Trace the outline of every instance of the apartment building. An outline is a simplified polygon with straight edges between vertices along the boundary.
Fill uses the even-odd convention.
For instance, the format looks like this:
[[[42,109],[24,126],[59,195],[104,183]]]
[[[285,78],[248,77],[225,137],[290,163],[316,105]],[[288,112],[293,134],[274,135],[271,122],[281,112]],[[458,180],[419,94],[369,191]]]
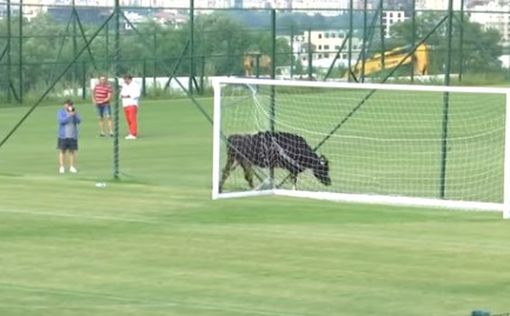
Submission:
[[[383,12],[382,23],[384,35],[387,38],[391,37],[391,31],[390,33],[391,28],[394,24],[406,21],[408,18],[406,16],[404,11],[384,10]]]
[[[484,29],[495,29],[501,34],[502,40],[502,44],[506,46],[510,46],[510,4],[506,1],[494,1],[494,0],[487,3],[479,4],[474,6],[469,10],[474,10],[469,13],[471,21],[481,24]]]
[[[306,31],[294,38],[294,45],[293,50],[296,57],[300,60],[302,64],[308,64],[308,48],[310,44],[313,53],[312,56],[312,61],[315,67],[328,67],[331,63],[344,42],[346,42],[339,59],[339,64],[344,64],[345,66],[348,62],[347,45],[346,39],[347,33],[343,31],[333,30],[312,30],[311,32]],[[361,39],[353,37],[352,40],[352,54],[351,59],[354,61],[358,59],[361,46]]]
[[[294,9],[304,9],[308,10],[313,9],[349,9],[349,0],[316,0],[312,1],[308,0],[290,0],[290,6]],[[357,0],[354,1],[357,2]]]

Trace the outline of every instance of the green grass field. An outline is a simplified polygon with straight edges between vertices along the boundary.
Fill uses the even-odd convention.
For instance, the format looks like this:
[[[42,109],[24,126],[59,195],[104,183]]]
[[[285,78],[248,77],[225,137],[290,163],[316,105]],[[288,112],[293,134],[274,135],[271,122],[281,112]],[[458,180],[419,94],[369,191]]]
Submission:
[[[113,147],[110,140],[97,137],[95,113],[90,104],[77,105],[83,117],[77,175],[57,175],[56,150],[56,106],[39,107],[0,151],[0,315],[222,315],[283,315],[287,316],[322,315],[469,315],[472,310],[482,308],[497,312],[510,312],[510,251],[508,222],[503,221],[499,213],[469,212],[345,204],[312,200],[270,197],[214,201],[210,200],[212,127],[188,100],[143,102],[140,117],[141,138],[133,142],[121,141],[121,181],[111,181]],[[0,136],[4,136],[27,109],[12,107],[0,109]],[[95,182],[107,181],[107,188],[95,188]],[[209,111],[211,99],[201,99]],[[121,121],[122,135],[126,125]]]

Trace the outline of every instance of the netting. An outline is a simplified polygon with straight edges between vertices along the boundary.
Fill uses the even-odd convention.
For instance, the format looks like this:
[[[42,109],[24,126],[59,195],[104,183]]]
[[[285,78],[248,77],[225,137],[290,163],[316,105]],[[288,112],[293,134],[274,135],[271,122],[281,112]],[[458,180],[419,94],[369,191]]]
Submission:
[[[254,190],[268,187],[262,183],[272,183],[274,189],[293,189],[292,173],[297,173],[290,165],[300,165],[296,189],[303,191],[382,195],[499,203],[503,202],[505,118],[506,95],[501,93],[482,93],[433,90],[429,91],[367,89],[356,85],[341,85],[337,88],[325,87],[281,86],[244,84],[225,84],[221,90],[221,118],[220,129],[223,136],[219,164],[223,169],[229,156],[228,151],[238,151],[237,162],[222,187],[223,192],[235,192],[252,190],[245,179],[242,163],[253,166]],[[324,185],[309,162],[311,155],[298,138],[283,139],[275,137],[262,146],[251,141],[228,147],[226,137],[233,135],[251,135],[272,130],[301,136],[316,157],[324,155],[329,163],[330,186]],[[271,163],[260,164],[256,161],[261,155],[270,160],[279,160],[271,177]]]

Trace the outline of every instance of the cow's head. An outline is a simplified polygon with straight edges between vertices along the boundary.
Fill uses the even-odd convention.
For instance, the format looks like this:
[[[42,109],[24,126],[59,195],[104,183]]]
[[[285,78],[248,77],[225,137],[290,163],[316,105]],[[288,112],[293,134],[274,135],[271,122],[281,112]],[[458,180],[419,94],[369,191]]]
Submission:
[[[329,163],[326,157],[322,155],[321,155],[318,160],[316,165],[314,166],[313,171],[314,176],[322,183],[325,185],[329,186],[331,183],[331,179],[329,175]]]

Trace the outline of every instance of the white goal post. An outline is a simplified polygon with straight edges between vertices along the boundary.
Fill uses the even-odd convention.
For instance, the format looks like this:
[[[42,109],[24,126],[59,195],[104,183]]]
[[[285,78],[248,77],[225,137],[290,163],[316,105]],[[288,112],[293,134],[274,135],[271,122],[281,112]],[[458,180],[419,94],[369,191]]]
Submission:
[[[324,199],[338,201],[473,210],[500,211],[506,219],[510,218],[510,131],[510,89],[498,88],[387,84],[298,81],[222,77],[213,79],[214,100],[212,199],[265,195],[276,195]]]

